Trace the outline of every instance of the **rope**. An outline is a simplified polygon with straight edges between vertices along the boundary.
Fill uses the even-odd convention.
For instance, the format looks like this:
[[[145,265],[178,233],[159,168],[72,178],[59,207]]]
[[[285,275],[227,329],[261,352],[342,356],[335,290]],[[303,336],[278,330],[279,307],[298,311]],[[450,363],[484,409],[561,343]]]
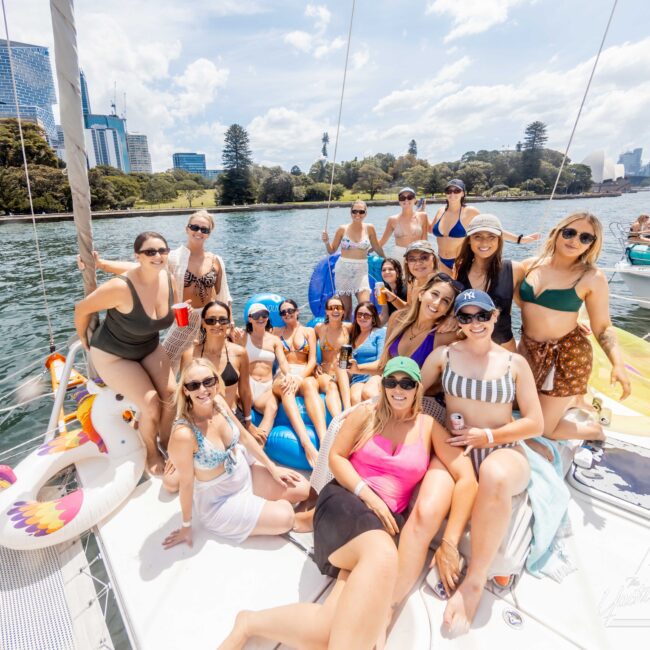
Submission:
[[[604,45],[617,5],[618,0],[614,0],[613,4],[601,41],[588,81],[566,148],[563,157],[549,200],[546,205],[544,216],[542,220],[541,231],[543,232],[545,227],[552,201],[556,192],[560,177],[568,157],[568,153],[574,137],[590,88]]]
[[[356,0],[352,0],[352,5],[349,26],[344,71],[339,106],[337,126],[332,165],[325,223],[325,232],[328,228],[329,216],[330,210],[337,153],[344,95],[347,76],[352,31]],[[328,259],[328,269],[332,286],[334,290],[334,281],[331,266]]]
[[[20,407],[28,404],[44,397],[50,397],[56,394],[53,392],[49,392],[47,393],[43,393],[13,405],[9,407],[5,407],[0,409],[0,413],[4,413],[12,411]]]
[[[5,0],[2,0],[2,6],[6,37],[9,66],[17,117],[26,181],[26,185],[30,208],[38,264],[40,275],[41,291],[42,291],[49,334],[50,350],[52,353],[55,348],[53,330],[50,315],[41,256],[39,241],[37,232],[35,215],[25,145],[16,84],[12,51],[5,4]]]
[[[10,374],[0,379],[0,384],[4,383],[43,362],[43,359],[39,358],[29,364]]]
[[[4,395],[0,396],[0,403],[4,403],[10,395],[17,392],[29,384],[40,379],[44,372],[34,376],[24,382]]]

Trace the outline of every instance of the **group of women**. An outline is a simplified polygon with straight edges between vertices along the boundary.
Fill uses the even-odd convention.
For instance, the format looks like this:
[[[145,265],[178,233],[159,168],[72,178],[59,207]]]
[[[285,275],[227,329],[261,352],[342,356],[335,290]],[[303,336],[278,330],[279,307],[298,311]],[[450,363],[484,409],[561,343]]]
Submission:
[[[207,212],[194,213],[187,224],[189,259],[181,276],[162,235],[147,232],[135,239],[136,264],[109,263],[97,256],[98,267],[120,274],[76,305],[75,322],[78,333],[104,381],[137,405],[151,473],[165,472],[165,486],[179,492],[183,524],[164,541],[165,547],[192,542],[193,517],[219,536],[238,542],[251,535],[314,529],[315,559],[321,571],[337,580],[323,604],[299,604],[258,612],[242,612],[222,648],[241,648],[250,636],[262,636],[296,647],[380,647],[393,615],[418,579],[434,535],[442,538],[433,558],[449,600],[443,620],[452,632],[466,631],[475,614],[490,567],[509,525],[512,497],[526,489],[531,472],[522,445],[540,434],[551,440],[603,438],[598,420],[575,422],[564,417],[570,407],[584,402],[591,365],[590,329],[612,363],[612,382],[620,382],[624,399],[631,389],[609,316],[607,280],[595,265],[602,246],[602,226],[595,216],[581,212],[567,216],[552,229],[539,255],[520,263],[503,258],[504,241],[526,243],[539,237],[508,234],[496,217],[465,206],[465,185],[455,178],[446,188],[447,205],[429,223],[425,212],[415,211],[415,193],[407,187],[399,193],[401,212],[390,219],[381,239],[366,220],[366,203],[353,203],[350,225],[339,227],[332,242],[323,234],[329,254],[342,249],[335,269],[337,294],[327,300],[324,320],[313,328],[301,324],[298,304],[289,298],[280,305],[282,328],[272,328],[265,304],[250,305],[245,332],[232,327],[230,300],[215,297],[226,284],[223,262],[202,248],[215,225]],[[333,416],[347,410],[328,457],[334,480],[319,493],[314,510],[296,514],[293,505],[308,498],[309,486],[302,474],[276,466],[262,450],[281,402],[311,466],[318,460],[317,445],[309,436],[295,401],[301,394],[319,440],[326,436],[326,407]],[[171,323],[172,301],[190,301],[196,324],[182,330],[180,379],[176,386],[171,360],[157,334]],[[380,267],[384,287],[378,309],[370,298],[367,255],[372,248],[381,255],[394,234],[394,257],[386,257]],[[464,578],[458,543],[471,520],[471,559]],[[512,300],[520,306],[523,326],[518,355],[511,323]],[[108,315],[89,342],[85,334],[92,313],[105,309]],[[346,369],[339,365],[341,347],[352,346],[352,358]],[[251,408],[262,414],[258,427],[252,423]],[[584,304],[590,327],[578,321]],[[426,237],[430,230],[436,236],[438,253]]]

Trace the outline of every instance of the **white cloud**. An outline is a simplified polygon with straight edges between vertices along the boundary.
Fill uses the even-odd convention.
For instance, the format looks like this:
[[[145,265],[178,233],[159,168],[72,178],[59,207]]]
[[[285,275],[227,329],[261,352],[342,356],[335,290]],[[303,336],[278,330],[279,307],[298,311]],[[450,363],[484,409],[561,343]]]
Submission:
[[[342,36],[337,36],[332,39],[328,39],[325,35],[331,19],[331,13],[325,5],[316,5],[308,4],[304,13],[306,17],[314,19],[314,27],[312,33],[301,30],[297,30],[286,33],[283,37],[283,41],[292,46],[298,51],[311,54],[317,59],[321,59],[333,52],[344,47],[347,41]]]
[[[315,29],[321,33],[325,31],[331,19],[331,13],[325,5],[314,5],[308,4],[305,10],[305,16],[315,18]]]
[[[503,23],[507,20],[510,9],[527,0],[433,0],[428,3],[426,10],[427,14],[433,13],[451,16],[453,23],[453,29],[445,36],[444,41],[448,42],[460,37],[485,32],[495,25]]]
[[[303,52],[307,53],[311,51],[313,43],[312,42],[312,35],[304,31],[297,30],[285,34],[283,38],[284,42]]]
[[[218,89],[226,83],[229,73],[228,69],[218,67],[211,61],[201,58],[194,61],[187,66],[182,74],[174,77],[174,84],[182,90],[176,98],[173,114],[181,118],[186,118],[204,112],[206,106],[213,102],[216,97]]]
[[[367,44],[363,43],[357,50],[352,53],[351,57],[353,70],[358,70],[366,66],[370,59],[370,50]]]
[[[324,42],[317,46],[314,50],[314,57],[318,59],[322,58],[328,54],[345,46],[346,40],[341,37],[336,37],[330,42]]]

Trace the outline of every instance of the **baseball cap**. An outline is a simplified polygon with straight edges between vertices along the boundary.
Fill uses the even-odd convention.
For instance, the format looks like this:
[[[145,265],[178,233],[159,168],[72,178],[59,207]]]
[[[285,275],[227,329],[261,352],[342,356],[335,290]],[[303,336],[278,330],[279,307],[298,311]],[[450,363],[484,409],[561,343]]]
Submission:
[[[448,181],[445,187],[445,189],[452,186],[460,189],[464,192],[466,192],[466,190],[465,183],[460,179],[453,179],[449,181]]]
[[[269,313],[269,308],[265,305],[261,303],[254,303],[252,304],[251,304],[248,310],[247,317],[251,315],[259,312],[262,311]]]
[[[474,289],[468,289],[457,295],[454,305],[454,313],[455,315],[463,308],[467,306],[476,306],[488,311],[492,311],[496,309],[496,307],[491,297],[485,291]]]
[[[411,243],[406,249],[405,256],[414,251],[421,251],[436,255],[434,249],[431,243],[426,240],[419,240]]]
[[[404,193],[409,192],[415,195],[417,195],[417,193],[412,188],[408,187],[404,187],[398,192],[398,196]]]
[[[466,233],[468,236],[476,232],[486,232],[500,236],[503,234],[503,228],[501,222],[497,216],[490,214],[478,214],[471,222],[467,229]]]
[[[420,368],[414,360],[408,357],[398,356],[389,360],[386,365],[382,374],[383,377],[386,377],[397,372],[403,372],[414,380],[421,383],[421,373]]]

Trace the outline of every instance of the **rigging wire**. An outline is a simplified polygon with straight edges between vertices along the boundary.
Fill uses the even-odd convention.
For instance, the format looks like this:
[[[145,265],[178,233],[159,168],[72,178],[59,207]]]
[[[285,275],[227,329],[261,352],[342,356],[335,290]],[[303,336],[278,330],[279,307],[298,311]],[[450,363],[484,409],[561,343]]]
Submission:
[[[49,343],[51,352],[55,351],[55,345],[52,324],[50,314],[39,242],[36,223],[30,179],[19,105],[11,43],[9,33],[5,2],[5,0],[2,0],[2,6],[6,37],[9,67],[13,91],[24,167],[26,180],[26,186],[30,208],[38,264],[40,275],[40,282],[49,334]]]

